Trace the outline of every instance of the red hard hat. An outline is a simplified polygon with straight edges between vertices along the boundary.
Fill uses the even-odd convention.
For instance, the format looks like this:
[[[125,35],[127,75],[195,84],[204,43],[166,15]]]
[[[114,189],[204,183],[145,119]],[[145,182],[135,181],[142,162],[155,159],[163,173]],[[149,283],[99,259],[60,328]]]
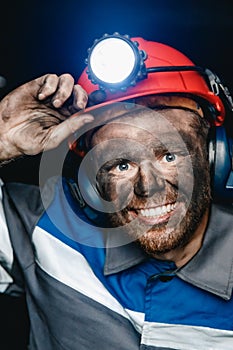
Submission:
[[[205,78],[197,71],[190,70],[186,71],[148,73],[147,78],[138,82],[135,86],[131,86],[125,91],[113,92],[106,90],[106,98],[104,102],[95,106],[98,107],[114,102],[122,101],[147,95],[164,94],[181,94],[201,98],[208,102],[215,109],[215,125],[221,125],[223,122],[225,114],[225,109],[223,103],[220,98],[211,91]],[[136,37],[130,39],[137,42],[139,50],[143,50],[147,53],[147,57],[145,61],[146,68],[170,66],[196,66],[189,58],[179,51],[167,45],[156,42],[144,40],[143,38]],[[98,89],[98,86],[91,82],[88,77],[86,68],[81,75],[78,82],[87,92],[89,95]]]

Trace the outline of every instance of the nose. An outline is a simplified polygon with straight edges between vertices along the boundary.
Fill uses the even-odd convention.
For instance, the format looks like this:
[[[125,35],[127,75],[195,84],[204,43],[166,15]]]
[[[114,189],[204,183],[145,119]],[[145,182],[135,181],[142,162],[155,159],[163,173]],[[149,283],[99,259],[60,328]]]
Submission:
[[[154,167],[152,163],[148,161],[144,161],[144,162],[140,164],[140,166],[137,180],[136,181],[134,187],[134,191],[137,196],[144,197],[150,197],[155,194],[155,193],[163,190],[165,186],[164,178],[163,177],[159,170]]]

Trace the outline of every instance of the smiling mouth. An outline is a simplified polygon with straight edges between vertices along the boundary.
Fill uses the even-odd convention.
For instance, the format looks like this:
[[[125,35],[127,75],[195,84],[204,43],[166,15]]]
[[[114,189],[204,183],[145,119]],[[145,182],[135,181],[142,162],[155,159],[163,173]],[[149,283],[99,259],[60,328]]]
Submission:
[[[175,209],[176,203],[171,203],[173,204],[162,205],[164,206],[159,206],[154,208],[142,209],[137,210],[137,211],[140,216],[147,217],[154,217],[164,215],[168,213],[169,213]]]
[[[140,209],[133,209],[129,210],[130,214],[135,218],[137,217],[139,220],[151,225],[160,224],[164,222],[167,222],[170,217],[173,213],[176,207],[176,203],[171,203],[164,205],[155,207]]]

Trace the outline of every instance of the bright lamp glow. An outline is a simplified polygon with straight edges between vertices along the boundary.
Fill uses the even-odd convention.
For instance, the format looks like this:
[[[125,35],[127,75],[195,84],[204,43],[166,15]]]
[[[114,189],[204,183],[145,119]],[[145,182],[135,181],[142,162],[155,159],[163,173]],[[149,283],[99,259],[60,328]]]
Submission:
[[[119,38],[106,38],[98,43],[93,49],[90,58],[90,66],[95,76],[100,80],[106,83],[112,84],[116,84],[121,82],[128,78],[134,69],[135,65],[136,59],[134,51],[130,45],[125,41]]]

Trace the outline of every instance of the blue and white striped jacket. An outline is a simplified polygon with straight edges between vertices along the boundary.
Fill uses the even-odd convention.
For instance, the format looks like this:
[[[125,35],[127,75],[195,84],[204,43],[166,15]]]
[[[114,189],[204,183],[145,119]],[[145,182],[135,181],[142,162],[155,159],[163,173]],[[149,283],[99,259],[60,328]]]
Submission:
[[[211,216],[202,248],[185,267],[177,270],[174,263],[148,258],[135,243],[109,248],[108,242],[104,242],[100,230],[87,221],[69,192],[68,188],[59,181],[50,189],[46,188],[43,204],[38,188],[30,185],[7,184],[3,194],[6,219],[8,224],[15,257],[11,272],[14,276],[14,264],[18,264],[23,272],[24,286],[26,293],[31,325],[30,350],[145,350],[168,349],[191,350],[233,350],[233,301],[232,297],[233,277],[233,209],[212,205]],[[12,292],[13,284],[9,283],[5,292]]]

